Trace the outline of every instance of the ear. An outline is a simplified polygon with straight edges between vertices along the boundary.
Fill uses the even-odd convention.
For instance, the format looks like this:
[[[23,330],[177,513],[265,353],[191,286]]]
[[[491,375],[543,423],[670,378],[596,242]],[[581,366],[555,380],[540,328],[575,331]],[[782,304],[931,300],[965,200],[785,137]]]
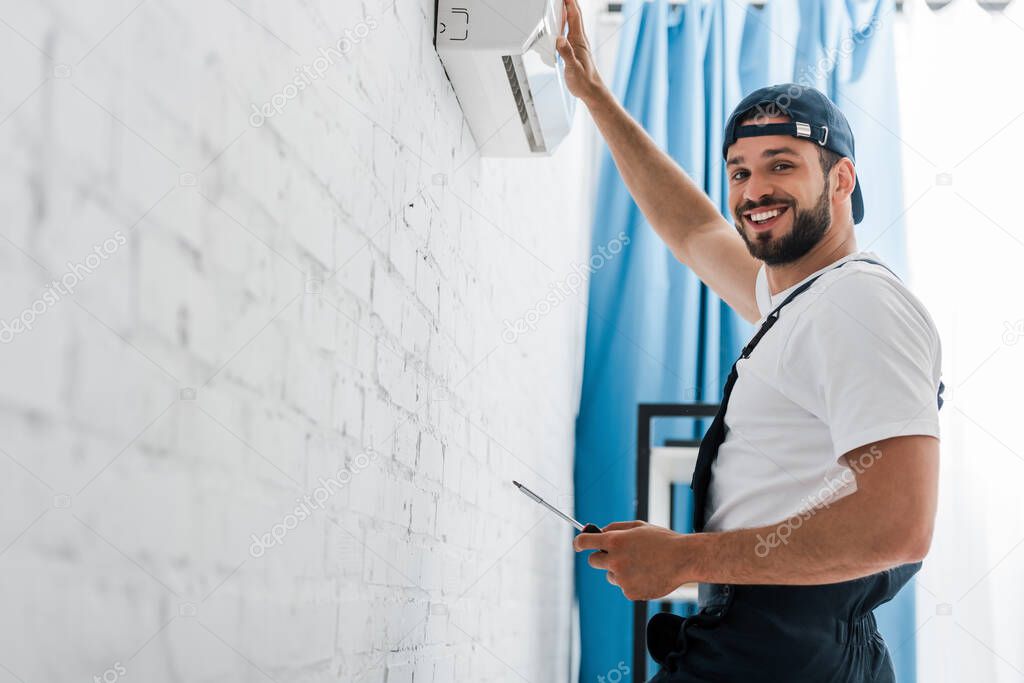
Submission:
[[[831,172],[834,176],[834,181],[833,185],[835,198],[841,201],[848,199],[852,195],[856,182],[856,171],[853,162],[847,157],[843,157],[836,163]]]

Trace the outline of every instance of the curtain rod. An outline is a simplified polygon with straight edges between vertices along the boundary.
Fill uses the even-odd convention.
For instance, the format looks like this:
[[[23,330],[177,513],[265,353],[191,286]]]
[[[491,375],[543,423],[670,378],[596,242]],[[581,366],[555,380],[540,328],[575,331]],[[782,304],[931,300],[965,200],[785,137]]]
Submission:
[[[611,13],[620,13],[623,8],[623,3],[619,2],[609,2],[607,5],[607,11]],[[766,4],[767,0],[750,0],[750,4],[757,7],[762,7]],[[683,5],[687,4],[687,0],[668,0],[668,5]],[[646,0],[647,2],[651,2],[653,0]]]
[[[1000,12],[1006,8],[1012,0],[976,0],[977,4],[983,9],[990,12]],[[953,0],[927,0],[926,4],[930,9],[935,10],[941,9],[950,3]],[[622,2],[609,2],[607,5],[607,12],[612,13],[621,13],[623,6]],[[763,8],[769,0],[749,0],[749,4],[755,7]],[[902,13],[904,5],[904,0],[894,0],[895,10]],[[685,5],[689,0],[668,0],[668,4],[673,5]]]
[[[607,9],[607,13],[621,13],[624,5],[620,2],[608,2]],[[759,8],[763,8],[768,0],[750,0],[750,5]],[[668,5],[685,5],[688,0],[668,0]],[[895,8],[897,12],[902,11],[903,5],[903,0],[895,0]]]

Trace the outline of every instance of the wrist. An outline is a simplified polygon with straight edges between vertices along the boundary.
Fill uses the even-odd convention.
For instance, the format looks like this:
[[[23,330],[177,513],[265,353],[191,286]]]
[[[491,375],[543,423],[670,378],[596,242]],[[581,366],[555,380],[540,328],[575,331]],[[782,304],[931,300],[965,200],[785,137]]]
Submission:
[[[678,534],[675,545],[674,554],[675,560],[673,564],[677,569],[676,579],[679,585],[686,583],[707,581],[705,563],[704,559],[708,556],[707,548],[709,535],[701,533]]]
[[[602,80],[598,77],[591,87],[579,98],[591,112],[605,108],[614,103],[614,96],[606,86]]]

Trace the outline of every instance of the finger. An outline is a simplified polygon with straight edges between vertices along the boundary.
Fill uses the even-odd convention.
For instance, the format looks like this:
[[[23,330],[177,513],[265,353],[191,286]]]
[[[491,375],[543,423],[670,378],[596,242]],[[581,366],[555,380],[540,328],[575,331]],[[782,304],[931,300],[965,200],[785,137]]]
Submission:
[[[576,551],[600,549],[602,545],[600,537],[600,534],[592,533],[579,533],[574,539],[573,544]]]
[[[577,58],[574,50],[570,42],[564,37],[558,37],[556,40],[556,50],[558,51],[566,65],[576,68],[581,68],[581,65]]]
[[[564,0],[565,13],[566,17],[566,21],[569,26],[570,31],[574,31],[582,34],[584,29],[582,21],[582,13],[578,4],[577,0]]]
[[[625,530],[635,528],[640,526],[644,526],[646,522],[638,520],[633,521],[617,522],[610,523],[602,529],[603,532]]]
[[[569,28],[569,41],[585,43],[586,39],[586,35],[581,12],[577,0],[566,0],[565,4],[566,10],[567,21]]]
[[[610,556],[606,553],[593,553],[588,558],[588,562],[590,566],[596,569],[607,569],[609,564]]]

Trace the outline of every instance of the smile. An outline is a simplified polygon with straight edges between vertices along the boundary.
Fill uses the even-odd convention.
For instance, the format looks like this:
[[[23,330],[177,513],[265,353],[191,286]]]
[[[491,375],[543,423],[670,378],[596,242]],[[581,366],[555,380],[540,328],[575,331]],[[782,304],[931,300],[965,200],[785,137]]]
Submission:
[[[788,206],[781,206],[768,209],[758,209],[743,214],[747,222],[757,231],[767,230],[774,226],[788,210]]]

